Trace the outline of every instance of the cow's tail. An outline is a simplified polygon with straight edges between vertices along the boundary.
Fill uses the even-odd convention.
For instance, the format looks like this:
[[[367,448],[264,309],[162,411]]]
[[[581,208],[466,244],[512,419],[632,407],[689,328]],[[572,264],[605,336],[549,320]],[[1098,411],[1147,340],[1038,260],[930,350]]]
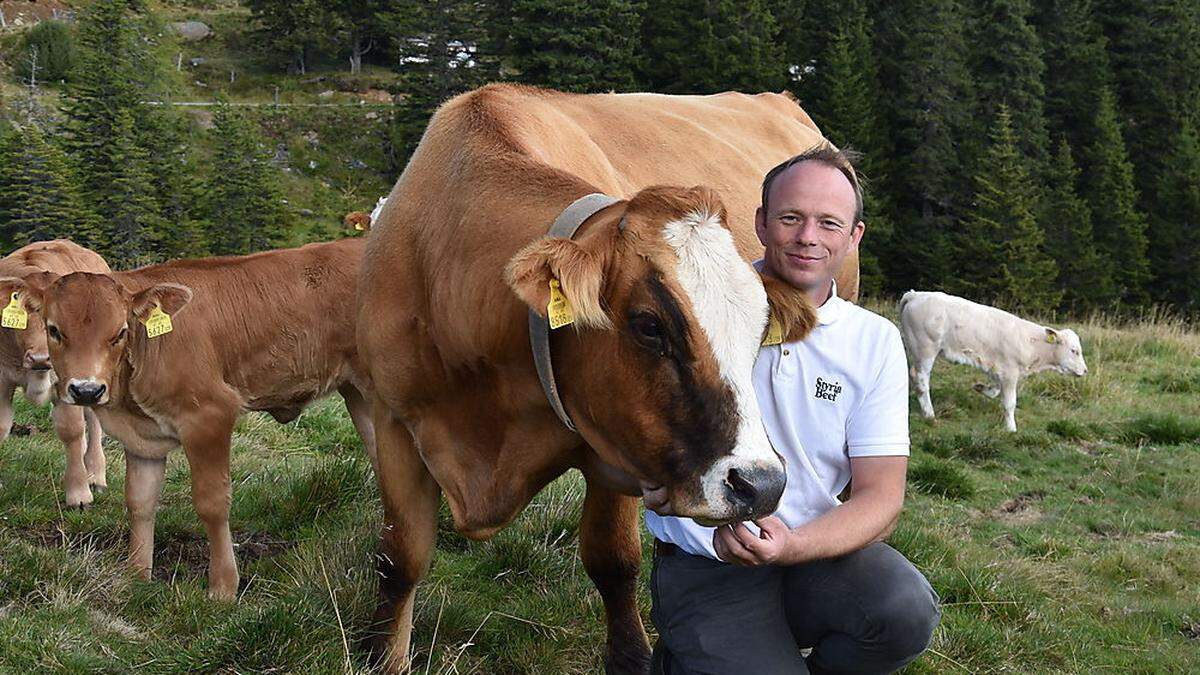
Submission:
[[[899,301],[897,307],[898,313],[902,315],[907,304],[916,297],[917,293],[915,290],[910,290],[903,295]]]

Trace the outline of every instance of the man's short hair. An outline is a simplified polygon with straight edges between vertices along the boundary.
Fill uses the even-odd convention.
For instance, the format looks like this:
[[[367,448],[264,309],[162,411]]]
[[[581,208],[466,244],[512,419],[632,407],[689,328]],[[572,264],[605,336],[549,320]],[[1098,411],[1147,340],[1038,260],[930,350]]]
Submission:
[[[768,172],[763,179],[761,201],[763,212],[767,211],[769,191],[777,176],[792,166],[805,161],[817,161],[836,169],[843,173],[851,183],[855,194],[855,211],[854,224],[863,220],[863,190],[854,167],[854,162],[860,158],[859,153],[849,149],[841,150],[826,142],[816,146],[779,164]]]

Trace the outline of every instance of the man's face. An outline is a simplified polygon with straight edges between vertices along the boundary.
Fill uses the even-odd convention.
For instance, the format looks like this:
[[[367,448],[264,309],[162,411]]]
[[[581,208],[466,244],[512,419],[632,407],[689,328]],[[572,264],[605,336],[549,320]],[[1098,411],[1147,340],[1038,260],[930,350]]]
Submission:
[[[803,291],[818,305],[826,300],[834,277],[849,252],[857,249],[864,230],[863,222],[855,222],[856,202],[854,189],[849,180],[838,169],[818,161],[805,161],[791,167],[777,176],[770,189],[766,211],[761,206],[756,213],[756,230],[760,241],[765,247],[765,271]]]

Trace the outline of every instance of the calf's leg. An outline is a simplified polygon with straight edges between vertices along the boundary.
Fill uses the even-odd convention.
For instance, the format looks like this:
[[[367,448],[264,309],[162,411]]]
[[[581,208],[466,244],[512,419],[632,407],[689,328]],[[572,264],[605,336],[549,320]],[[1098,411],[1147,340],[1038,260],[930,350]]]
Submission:
[[[153,555],[155,512],[160,498],[166,463],[165,459],[148,459],[137,456],[127,450],[125,454],[126,464],[125,497],[127,512],[130,522],[129,562],[140,578],[147,580],[151,578]]]
[[[911,369],[910,376],[917,393],[921,412],[924,417],[932,419],[935,415],[930,396],[930,373],[936,356],[932,357],[920,357]]]
[[[236,411],[213,411],[207,414],[196,416],[180,427],[181,438],[190,468],[193,505],[206,530],[210,551],[208,577],[209,583],[208,594],[210,598],[227,601],[235,599],[239,578],[232,543],[229,521],[231,495],[230,478],[230,445]]]
[[[55,402],[52,409],[52,418],[56,434],[64,446],[66,455],[66,467],[64,479],[67,506],[82,508],[93,503],[93,496],[89,486],[90,478],[88,468],[85,463],[85,452],[86,448],[84,411],[82,407]]]
[[[84,462],[90,477],[90,485],[96,492],[101,492],[107,488],[106,467],[106,459],[103,449],[103,430],[98,418],[90,408],[83,408],[86,427],[86,438],[87,448],[84,457]]]
[[[601,486],[598,481],[588,480],[580,530],[580,553],[585,568],[604,601],[608,639],[605,662],[606,673],[649,673],[650,649],[637,607],[637,586],[641,557],[638,504],[634,498],[618,494]]]
[[[8,382],[0,382],[0,442],[6,440],[10,433],[14,417],[14,410],[12,400],[15,391],[16,385]]]
[[[1015,420],[1015,411],[1016,405],[1018,380],[1015,378],[1006,377],[1001,380],[1001,396],[1005,414],[1005,426],[1008,431],[1013,432],[1017,431]]]
[[[375,626],[369,647],[373,658],[389,673],[405,672],[410,666],[410,646],[416,586],[427,572],[432,558],[436,537],[436,521],[440,489],[422,461],[409,430],[383,403],[376,401],[372,407],[377,450],[377,476],[384,509],[384,520],[378,564],[380,601],[375,614]]]
[[[359,390],[352,385],[346,384],[338,389],[343,398],[348,412],[376,472],[379,470],[377,457],[374,427],[371,415],[371,407],[369,403]]]

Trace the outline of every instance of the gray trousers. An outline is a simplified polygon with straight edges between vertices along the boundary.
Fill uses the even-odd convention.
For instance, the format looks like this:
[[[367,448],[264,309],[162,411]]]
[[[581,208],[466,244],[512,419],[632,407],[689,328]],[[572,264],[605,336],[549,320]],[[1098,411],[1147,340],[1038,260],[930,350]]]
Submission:
[[[807,673],[893,673],[918,656],[927,647],[941,614],[937,596],[923,575],[903,556],[885,543],[876,543],[843,557],[787,567],[742,567],[687,554],[677,549],[670,555],[656,555],[651,577],[652,619],[660,635],[656,656],[665,674],[682,675],[694,673],[756,675]],[[807,659],[801,655],[801,648],[813,648]]]

